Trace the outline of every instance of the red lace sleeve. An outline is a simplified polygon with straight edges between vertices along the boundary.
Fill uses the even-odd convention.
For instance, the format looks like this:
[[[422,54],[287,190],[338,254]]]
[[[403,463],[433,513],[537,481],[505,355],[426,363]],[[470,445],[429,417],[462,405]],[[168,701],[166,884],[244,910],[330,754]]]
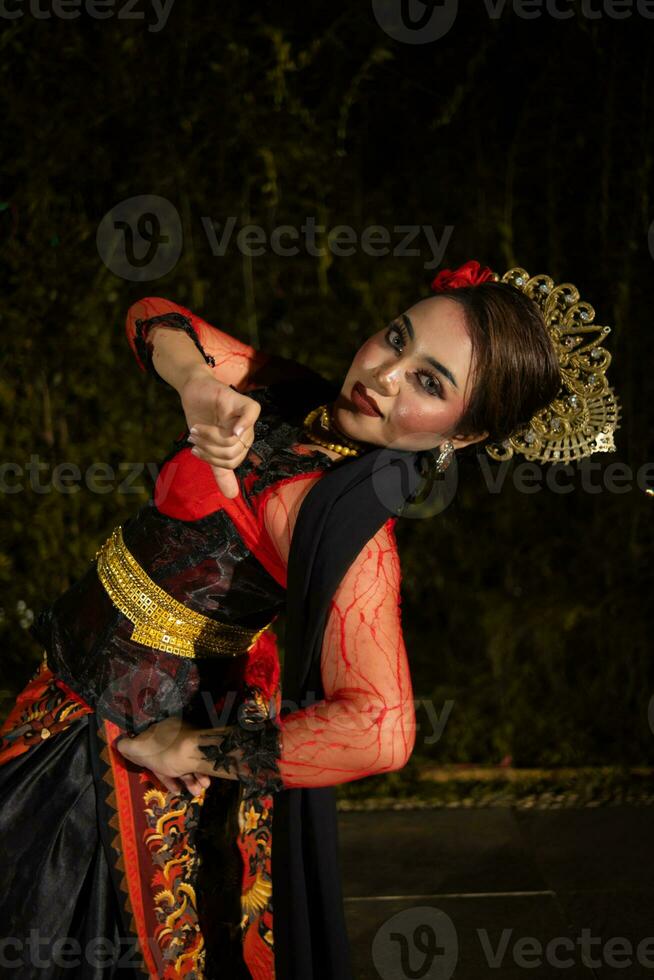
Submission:
[[[242,390],[247,389],[250,378],[266,364],[269,359],[267,355],[240,341],[194,314],[190,310],[161,297],[147,297],[136,302],[129,308],[126,319],[126,335],[140,368],[165,384],[152,365],[152,345],[149,339],[150,332],[155,325],[165,325],[170,328],[184,330],[191,338],[212,368],[220,381]]]
[[[354,561],[333,597],[326,625],[321,656],[321,671],[324,699],[298,709],[267,724],[262,741],[237,728],[220,748],[212,738],[197,745],[201,753],[248,783],[255,782],[269,790],[337,785],[377,773],[401,768],[408,761],[415,743],[415,709],[408,661],[402,634],[400,608],[400,566],[393,528],[394,520],[389,520]],[[267,495],[263,524],[284,559],[288,554],[291,531],[301,500],[312,482],[311,478],[293,481]]]
[[[328,786],[359,779],[371,774],[401,768],[408,760],[415,744],[415,713],[409,667],[401,627],[400,604],[400,565],[392,526],[389,521],[368,544],[348,571],[333,599],[324,636],[321,660],[321,675],[325,699],[281,717],[281,753],[277,765],[284,788]]]

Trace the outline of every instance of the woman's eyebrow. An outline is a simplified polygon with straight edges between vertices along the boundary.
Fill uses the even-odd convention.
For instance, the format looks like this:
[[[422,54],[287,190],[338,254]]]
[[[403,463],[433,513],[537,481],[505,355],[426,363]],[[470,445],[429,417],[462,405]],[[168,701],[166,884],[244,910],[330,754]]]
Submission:
[[[458,386],[455,378],[451,372],[443,365],[438,361],[430,356],[425,356],[425,360],[429,363],[447,378],[453,386],[458,390]],[[415,333],[413,325],[409,317],[406,313],[402,313],[401,318],[405,326],[408,336],[412,341],[415,337]]]
[[[402,313],[401,318],[403,321],[410,339],[413,340],[415,339],[415,332],[412,323],[410,319],[406,313]]]

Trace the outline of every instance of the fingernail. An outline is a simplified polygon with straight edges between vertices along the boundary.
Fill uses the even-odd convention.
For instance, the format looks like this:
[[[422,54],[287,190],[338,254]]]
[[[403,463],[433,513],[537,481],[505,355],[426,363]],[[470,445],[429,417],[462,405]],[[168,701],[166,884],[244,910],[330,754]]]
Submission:
[[[191,426],[190,432],[191,434],[196,435],[197,433],[197,429],[194,425],[192,428]]]
[[[244,430],[244,426],[240,425],[241,426],[236,426],[233,431],[233,434],[239,438],[242,434]]]
[[[194,446],[191,450],[191,453],[197,456],[199,455],[199,453],[197,447]]]

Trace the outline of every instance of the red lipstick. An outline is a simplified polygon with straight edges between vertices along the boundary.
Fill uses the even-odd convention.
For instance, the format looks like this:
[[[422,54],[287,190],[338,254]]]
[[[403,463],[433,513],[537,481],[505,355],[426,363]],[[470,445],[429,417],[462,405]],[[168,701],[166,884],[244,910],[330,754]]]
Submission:
[[[368,394],[366,389],[358,380],[352,388],[351,399],[357,410],[366,415],[376,417],[383,417],[382,413],[374,399]]]

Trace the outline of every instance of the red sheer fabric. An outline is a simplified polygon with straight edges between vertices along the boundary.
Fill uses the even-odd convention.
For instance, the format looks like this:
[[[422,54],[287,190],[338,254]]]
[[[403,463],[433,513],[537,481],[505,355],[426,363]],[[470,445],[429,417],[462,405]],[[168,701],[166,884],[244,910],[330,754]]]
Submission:
[[[401,628],[400,601],[400,567],[392,518],[363,549],[342,581],[333,598],[323,640],[320,670],[325,698],[280,718],[282,752],[277,764],[285,789],[336,785],[405,766],[415,744],[415,713],[409,666]],[[273,487],[258,510],[258,517],[281,561],[287,563],[293,527],[303,498],[316,476]]]
[[[269,356],[240,341],[204,320],[186,308],[161,297],[148,297],[134,303],[129,309],[126,320],[127,337],[135,357],[142,370],[146,371],[149,365],[143,355],[143,345],[137,341],[147,342],[147,331],[139,331],[138,321],[144,321],[170,313],[182,315],[189,321],[197,342],[209,360],[216,376],[227,385],[246,390],[254,384],[254,375],[270,360]]]

